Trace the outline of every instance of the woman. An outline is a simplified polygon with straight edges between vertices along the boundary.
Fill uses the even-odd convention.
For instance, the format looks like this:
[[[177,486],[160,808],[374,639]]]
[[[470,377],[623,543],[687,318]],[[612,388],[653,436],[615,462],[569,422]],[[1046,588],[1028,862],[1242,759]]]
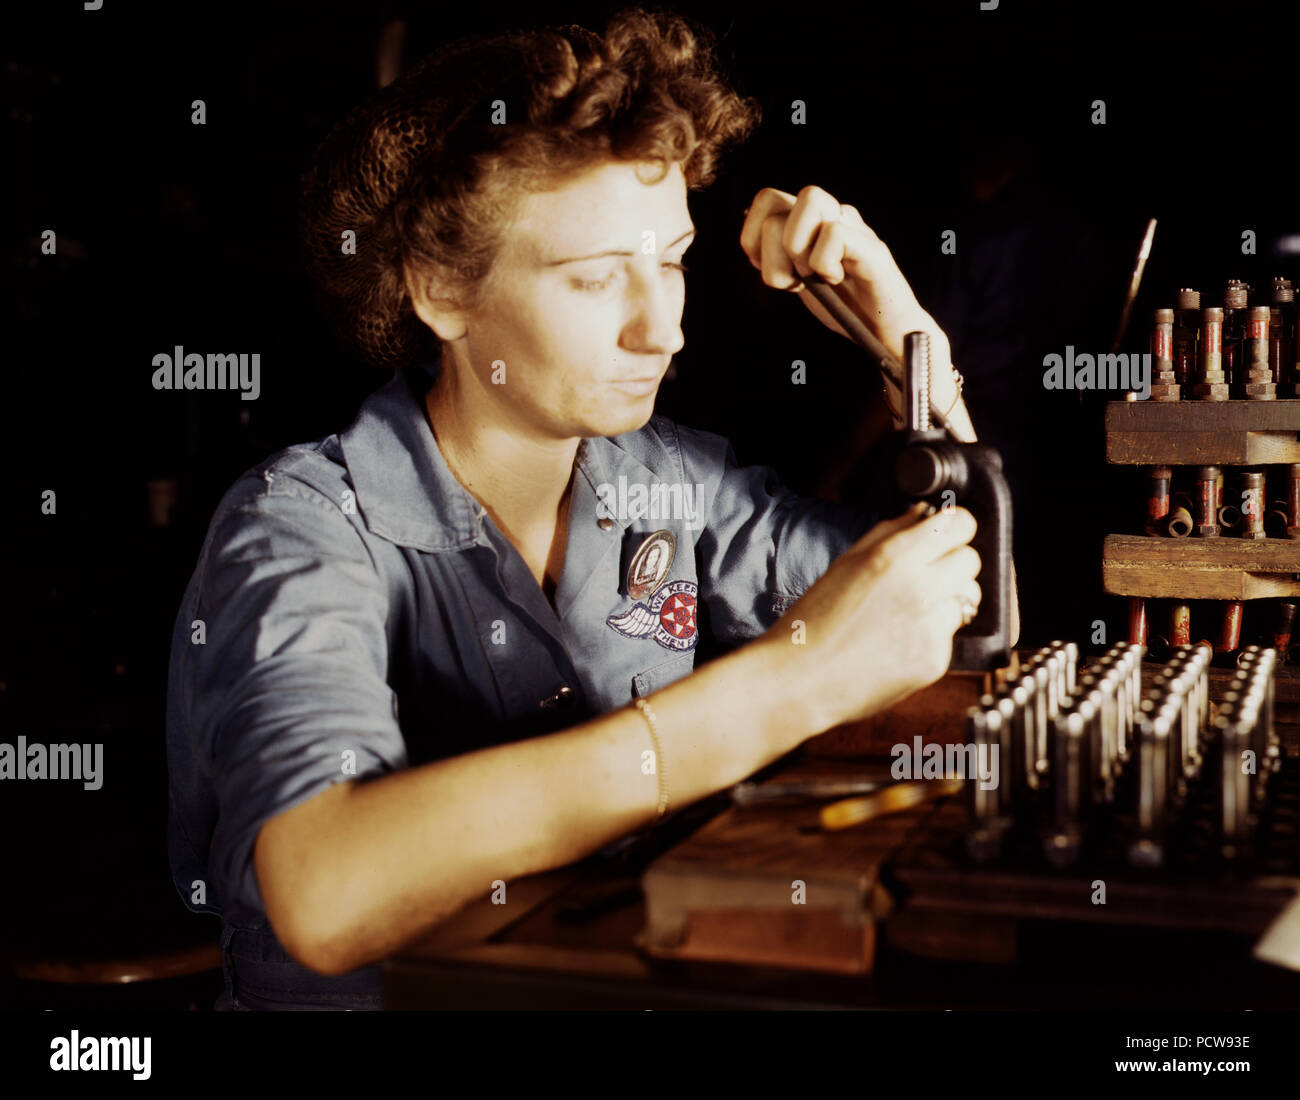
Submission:
[[[190,908],[222,915],[228,1007],[378,1007],[379,961],[498,883],[567,864],[749,775],[820,731],[886,707],[945,672],[953,634],[979,605],[973,518],[963,509],[872,524],[865,514],[788,494],[762,469],[738,469],[726,440],[652,416],[657,386],[682,343],[683,257],[693,235],[686,190],[711,182],[719,149],[753,130],[758,112],[717,77],[706,41],[676,19],[631,11],[614,18],[603,38],[574,27],[460,43],[440,51],[346,119],[322,147],[305,180],[304,227],[314,277],[365,359],[396,370],[344,433],[282,451],[243,476],[220,502],[177,620],[170,674],[168,720],[173,878]],[[813,187],[796,196],[766,188],[750,207],[739,243],[770,286],[790,287],[811,270],[844,284],[896,354],[907,330],[929,329],[937,359],[936,399],[972,439],[942,336],[858,213]],[[693,650],[702,632],[738,648],[695,671]]]

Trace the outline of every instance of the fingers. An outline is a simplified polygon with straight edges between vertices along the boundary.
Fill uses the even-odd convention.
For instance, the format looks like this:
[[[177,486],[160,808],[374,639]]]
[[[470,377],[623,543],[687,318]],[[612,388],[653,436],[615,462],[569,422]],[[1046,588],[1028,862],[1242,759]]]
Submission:
[[[795,196],[775,188],[761,189],[748,209],[739,240],[752,266],[761,271],[765,283],[778,289],[795,291],[809,310],[827,327],[847,338],[847,334],[804,287],[804,279],[813,272],[832,285],[843,285],[864,321],[896,356],[901,354],[902,334],[921,327],[941,336],[937,325],[925,314],[888,248],[852,205],[842,204],[821,187],[807,186]]]
[[[929,597],[925,602],[927,614],[935,616],[935,621],[941,624],[946,632],[954,633],[969,623],[978,611],[982,600],[982,591],[976,579],[980,568],[979,554],[971,546],[963,546],[952,551],[928,569],[925,579]]]
[[[740,236],[740,243],[752,265],[762,271],[765,283],[779,289],[797,289],[803,275],[815,272],[833,285],[845,279],[843,260],[846,254],[860,260],[874,243],[884,248],[853,207],[844,206],[822,188],[811,186],[804,188],[797,197],[771,187],[760,191],[748,211]],[[850,243],[849,234],[861,239]]]
[[[904,562],[923,570],[924,605],[949,634],[968,624],[967,611],[973,616],[980,606],[982,592],[977,580],[981,567],[980,554],[968,543],[978,529],[972,514],[964,508],[948,508],[927,516],[928,505],[922,501],[897,518],[878,524],[850,550],[872,555],[875,570],[887,570]]]
[[[790,289],[801,283],[789,256],[781,246],[786,215],[775,214],[768,217],[761,227],[761,247],[760,268],[765,284],[778,289]]]
[[[952,551],[970,542],[977,530],[976,518],[966,509],[959,506],[944,509],[890,535],[876,550],[889,561],[905,559],[924,565],[936,562]]]
[[[933,564],[927,582],[936,600],[945,599],[957,603],[963,595],[977,608],[982,597],[977,580],[981,564],[978,552],[970,545],[963,545],[951,551]]]
[[[835,198],[819,187],[811,186],[803,189],[785,221],[780,243],[784,251],[793,261],[795,271],[802,274],[814,271],[825,278],[839,281],[844,275],[839,261],[844,254],[846,245],[844,227],[839,224],[842,214],[842,207]],[[835,229],[839,229],[839,252],[832,256],[826,242],[821,241],[821,237]],[[822,265],[816,263],[812,255],[815,245],[821,243]],[[825,261],[830,256],[829,266]]]
[[[936,601],[935,612],[943,623],[945,630],[954,634],[969,623],[979,608],[982,594],[978,584],[972,580],[962,584],[957,591],[949,594],[944,598]],[[971,617],[967,618],[966,612],[969,606]]]
[[[843,224],[837,222],[822,227],[808,256],[807,266],[812,270],[822,275],[829,283],[836,284],[842,281],[845,276],[842,260],[848,249],[847,230]],[[789,237],[793,219],[787,219],[785,237]],[[796,259],[796,271],[799,265]]]
[[[923,501],[919,501],[899,516],[879,522],[863,535],[850,549],[850,553],[866,552],[895,533],[914,525],[924,518],[929,506]]]
[[[762,269],[762,237],[763,227],[770,216],[774,214],[787,214],[794,206],[796,201],[794,196],[773,188],[765,188],[758,193],[750,207],[743,225],[740,237],[740,245],[754,267]]]

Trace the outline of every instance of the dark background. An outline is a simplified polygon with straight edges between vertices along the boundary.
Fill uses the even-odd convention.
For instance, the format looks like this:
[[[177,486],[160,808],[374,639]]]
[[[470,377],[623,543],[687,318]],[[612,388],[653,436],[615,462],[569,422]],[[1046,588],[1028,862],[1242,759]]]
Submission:
[[[600,29],[614,5],[456,5],[397,3],[150,5],[107,0],[98,13],[62,0],[4,15],[6,222],[4,609],[0,631],[0,737],[105,744],[105,785],[96,793],[69,782],[0,785],[5,944],[54,951],[85,944],[163,944],[216,934],[216,921],[186,912],[169,884],[165,848],[164,696],[171,625],[217,498],[242,471],[282,447],[342,430],[383,377],[347,359],[312,306],[298,265],[294,212],[297,177],[330,124],[375,88],[380,27],[403,19],[407,62],[465,32],[569,21]],[[857,208],[886,242],[925,306],[949,335],[977,431],[1003,451],[1015,493],[1024,642],[1089,638],[1096,618],[1122,636],[1124,604],[1101,594],[1100,541],[1107,531],[1136,531],[1142,508],[1140,477],[1103,465],[1102,397],[1042,390],[1044,354],[1109,350],[1147,217],[1160,222],[1123,351],[1147,351],[1149,315],[1183,285],[1217,293],[1230,275],[1261,285],[1300,266],[1272,243],[1300,228],[1292,197],[1296,128],[1293,16],[1261,5],[1003,3],[991,13],[964,2],[678,9],[715,29],[724,68],[765,110],[761,131],[725,161],[715,187],[690,199],[699,237],[690,254],[684,349],[658,401],[661,413],[732,438],[741,462],[770,464],[798,491],[856,499],[880,491],[881,449],[866,447],[881,422],[874,371],[856,348],[821,327],[794,297],[766,288],[737,246],[744,211],[760,188],[818,185]],[[152,356],[177,344],[199,351],[261,352],[262,396],[249,403],[233,392],[154,392]],[[148,482],[174,482],[178,496],[167,525],[149,522]],[[1258,256],[1240,255],[1241,230],[1258,232]],[[57,256],[40,254],[41,230],[58,232]],[[191,125],[191,100],[206,100],[207,125]],[[943,230],[957,230],[957,255],[940,255]],[[807,362],[807,385],[790,385],[792,360]],[[792,100],[807,103],[807,125],[790,125]],[[40,514],[41,492],[57,492],[57,515]],[[1107,124],[1091,124],[1092,100],[1106,101]]]

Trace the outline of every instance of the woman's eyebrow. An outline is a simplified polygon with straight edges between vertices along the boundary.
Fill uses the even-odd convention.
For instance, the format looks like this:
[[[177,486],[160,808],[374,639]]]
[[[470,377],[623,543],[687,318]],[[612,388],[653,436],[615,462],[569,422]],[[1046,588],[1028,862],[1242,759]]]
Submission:
[[[555,266],[608,256],[631,256],[637,254],[634,250],[607,250],[602,252],[585,256],[549,261],[542,266]],[[666,247],[671,248],[687,238],[695,234],[696,230],[693,226]]]

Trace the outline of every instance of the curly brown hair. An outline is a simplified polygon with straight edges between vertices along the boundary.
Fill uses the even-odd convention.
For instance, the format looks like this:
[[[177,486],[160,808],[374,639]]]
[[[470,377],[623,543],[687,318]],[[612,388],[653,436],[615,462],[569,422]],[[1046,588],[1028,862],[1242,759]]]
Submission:
[[[357,355],[378,367],[401,368],[431,354],[438,340],[415,316],[406,285],[406,270],[443,278],[465,309],[478,305],[517,205],[529,193],[546,191],[610,159],[659,162],[663,175],[679,162],[690,190],[712,184],[721,149],[748,137],[762,119],[757,100],[738,95],[717,72],[712,32],[670,11],[632,7],[611,17],[603,37],[575,25],[470,37],[438,49],[372,99],[351,111],[322,142],[302,180],[301,227],[305,264],[327,312]],[[348,230],[355,232],[355,255],[342,248]],[[494,117],[504,105],[506,123]]]

